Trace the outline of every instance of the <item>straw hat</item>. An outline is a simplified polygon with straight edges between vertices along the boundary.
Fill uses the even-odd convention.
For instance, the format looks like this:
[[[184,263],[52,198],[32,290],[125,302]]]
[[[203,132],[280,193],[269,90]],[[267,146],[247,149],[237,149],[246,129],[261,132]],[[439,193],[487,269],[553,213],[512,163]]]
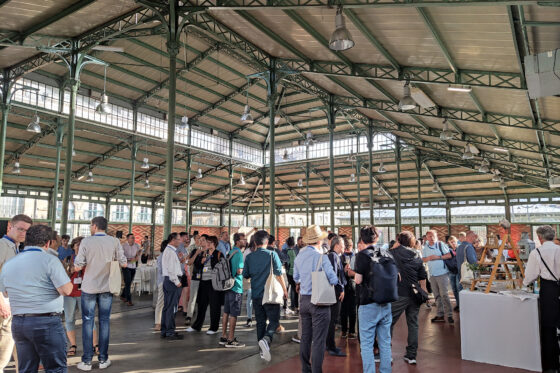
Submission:
[[[303,242],[307,244],[314,244],[328,237],[328,233],[321,230],[321,228],[317,225],[312,225],[308,227],[307,228],[305,234],[303,238]]]

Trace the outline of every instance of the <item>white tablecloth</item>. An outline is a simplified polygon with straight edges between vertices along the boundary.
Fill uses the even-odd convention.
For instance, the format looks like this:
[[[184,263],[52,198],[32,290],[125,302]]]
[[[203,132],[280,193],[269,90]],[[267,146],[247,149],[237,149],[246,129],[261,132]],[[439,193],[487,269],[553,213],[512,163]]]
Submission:
[[[134,288],[138,293],[145,292],[152,293],[155,291],[157,284],[157,270],[156,266],[142,265],[137,268],[134,280]]]
[[[462,290],[460,295],[461,339],[462,359],[541,372],[541,358],[539,324],[538,307],[538,300],[534,298],[522,300],[515,297],[498,294],[487,294]]]

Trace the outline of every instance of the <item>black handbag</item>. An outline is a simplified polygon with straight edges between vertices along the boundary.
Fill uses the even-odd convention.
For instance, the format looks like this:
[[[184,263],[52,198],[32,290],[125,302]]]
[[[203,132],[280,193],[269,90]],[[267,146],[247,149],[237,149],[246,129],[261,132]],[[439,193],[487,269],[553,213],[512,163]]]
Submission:
[[[451,254],[451,258],[447,259],[443,259],[444,262],[448,270],[453,274],[457,274],[458,272],[458,268],[456,256],[454,255],[452,250],[450,248],[449,253]],[[438,242],[439,245],[437,245],[439,250],[443,257],[443,252],[441,248],[441,244],[442,243]],[[466,256],[466,252],[465,250],[465,254]]]
[[[416,304],[420,305],[428,301],[429,297],[428,293],[422,289],[420,285],[417,283],[411,285],[412,295],[413,298],[416,303]]]

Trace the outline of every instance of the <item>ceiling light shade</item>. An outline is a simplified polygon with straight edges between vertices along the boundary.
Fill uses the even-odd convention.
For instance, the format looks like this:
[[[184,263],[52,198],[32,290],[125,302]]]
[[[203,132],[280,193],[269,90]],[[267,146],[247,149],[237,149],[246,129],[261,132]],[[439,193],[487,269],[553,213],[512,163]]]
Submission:
[[[298,187],[303,187],[303,180],[300,178],[298,181]]]
[[[382,188],[379,188],[378,191],[377,195],[380,196],[382,196],[384,194]]]
[[[384,168],[383,162],[381,162],[378,168],[377,172],[380,173],[385,173],[386,171],[385,166]]]
[[[26,130],[29,132],[35,133],[39,133],[41,132],[40,121],[40,116],[39,118],[38,114],[35,114],[32,121],[29,123]]]
[[[20,165],[19,161],[15,161],[14,164],[12,171],[13,174],[20,174],[21,172]]]
[[[150,189],[149,179],[147,178],[145,179],[144,188],[146,189]]]
[[[201,168],[199,168],[197,172],[196,178],[197,177],[199,179],[201,179],[203,177]]]
[[[310,146],[314,145],[315,141],[313,137],[313,135],[311,131],[310,131],[306,133],[306,137],[305,144],[306,146]]]
[[[295,200],[295,198],[294,194],[290,194],[289,200],[290,199],[291,201]]]
[[[86,182],[93,182],[94,180],[92,171],[89,171],[88,174],[88,178],[87,176]]]
[[[507,185],[504,179],[501,178],[499,183],[499,187],[503,189],[507,187]]]
[[[281,118],[281,113],[279,112],[277,112],[274,118],[274,124],[277,125],[280,121],[282,117]]]
[[[474,155],[470,149],[470,147],[468,143],[467,145],[465,145],[464,151],[462,157],[463,160],[467,160],[475,158],[474,157]]]
[[[242,185],[246,185],[246,183],[243,175],[241,175],[239,184]]]
[[[472,89],[470,86],[464,85],[449,85],[447,89],[449,91],[459,92],[463,92],[468,93],[472,91]]]
[[[246,125],[249,124],[253,124],[254,122],[254,120],[250,112],[250,107],[247,103],[247,105],[245,105],[244,111],[241,117],[241,123]]]
[[[76,152],[73,147],[72,152],[72,157],[76,156]]]
[[[407,82],[404,86],[403,94],[403,98],[401,99],[399,103],[399,107],[401,111],[407,111],[415,109],[417,106],[416,102],[414,100],[411,96],[409,83]]]
[[[451,130],[450,131],[449,125],[446,118],[445,120],[444,118],[443,125],[443,129],[441,133],[440,134],[440,138],[443,142],[444,141],[452,140],[455,134],[455,132]]]
[[[186,115],[182,117],[180,122],[177,126],[182,129],[187,128],[188,126],[189,119]]]
[[[289,158],[288,150],[286,149],[283,154],[282,159],[284,160],[288,160]]]
[[[501,177],[500,177],[498,172],[494,172],[493,174],[492,181],[495,182],[499,182],[501,179]]]
[[[329,49],[336,51],[344,51],[352,48],[355,44],[348,30],[345,25],[345,21],[344,16],[342,13],[342,8],[338,8],[336,13],[335,20],[335,29],[330,39],[329,44]]]
[[[489,172],[489,168],[487,164],[482,163],[479,168],[478,171],[481,173],[487,173]]]
[[[105,93],[101,96],[101,100],[100,102],[97,106],[95,111],[99,114],[106,115],[111,114],[111,110],[108,97]]]
[[[350,176],[349,182],[353,183],[354,182],[356,181],[356,178],[354,173],[353,172]]]
[[[437,193],[439,192],[439,188],[437,184],[438,183],[434,183],[432,187],[432,193]]]
[[[144,169],[148,169],[150,168],[149,161],[149,160],[146,156],[144,159],[143,157],[143,162],[141,168]]]

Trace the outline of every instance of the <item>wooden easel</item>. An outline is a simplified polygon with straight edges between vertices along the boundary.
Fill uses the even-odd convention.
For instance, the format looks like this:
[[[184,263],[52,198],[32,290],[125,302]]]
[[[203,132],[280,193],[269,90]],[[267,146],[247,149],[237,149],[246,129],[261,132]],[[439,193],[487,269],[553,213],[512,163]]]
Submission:
[[[519,267],[523,279],[524,276],[524,270],[523,265],[519,257],[519,250],[516,245],[512,240],[510,235],[506,234],[498,248],[498,253],[493,263],[485,263],[484,260],[487,250],[494,249],[489,247],[485,247],[478,265],[492,266],[492,270],[489,279],[476,278],[472,280],[470,291],[475,291],[476,283],[484,281],[488,282],[484,293],[490,293],[492,282],[502,282],[511,281],[515,289],[515,281],[514,281],[508,266],[510,265]],[[511,260],[504,262],[502,261],[506,243],[509,243],[515,254],[515,261]],[[508,279],[500,280],[495,278],[501,265]]]

